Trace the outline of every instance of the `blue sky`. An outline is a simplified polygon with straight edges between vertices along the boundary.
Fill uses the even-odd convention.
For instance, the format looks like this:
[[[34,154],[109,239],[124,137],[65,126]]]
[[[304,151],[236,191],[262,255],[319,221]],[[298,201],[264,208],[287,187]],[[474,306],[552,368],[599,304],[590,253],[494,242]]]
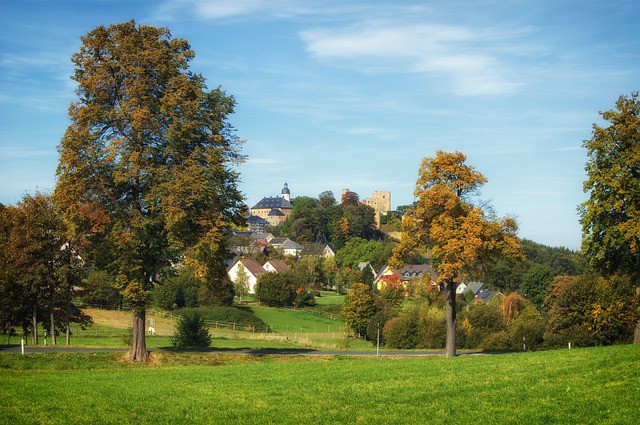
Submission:
[[[293,196],[316,196],[324,190],[352,189],[365,199],[375,190],[391,191],[392,207],[411,203],[420,159],[441,150],[460,150],[488,179],[481,197],[491,202],[498,214],[516,216],[520,225],[520,236],[549,245],[579,249],[581,236],[576,207],[586,198],[582,191],[586,154],[581,141],[590,137],[592,124],[600,121],[598,111],[612,109],[618,96],[640,89],[640,3],[635,0],[605,1],[388,1],[188,0],[158,1],[28,1],[0,2],[0,203],[16,203],[25,192],[51,191],[55,184],[56,148],[68,124],[67,109],[75,97],[70,56],[80,48],[80,37],[95,27],[135,19],[138,23],[170,27],[173,36],[188,39],[196,53],[191,69],[205,76],[211,89],[219,85],[237,100],[237,110],[230,120],[237,129],[249,161],[241,166],[241,188],[250,207],[263,197],[277,195],[287,180]]]

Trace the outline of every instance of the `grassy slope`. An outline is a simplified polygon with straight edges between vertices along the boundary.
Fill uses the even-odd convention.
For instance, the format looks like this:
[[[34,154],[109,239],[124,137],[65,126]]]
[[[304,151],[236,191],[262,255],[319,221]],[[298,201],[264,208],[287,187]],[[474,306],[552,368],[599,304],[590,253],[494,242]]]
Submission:
[[[71,346],[80,347],[115,347],[122,348],[126,347],[124,342],[128,329],[131,325],[131,313],[123,311],[92,309],[85,310],[94,320],[94,324],[84,331],[75,326],[73,328],[73,335],[71,339]],[[212,330],[213,338],[211,348],[246,348],[250,349],[265,348],[284,348],[299,347],[300,344],[271,340],[255,340],[251,334],[247,332],[247,339],[242,339],[244,332],[233,332],[222,329]],[[159,317],[149,313],[146,317],[155,317],[157,336],[146,336],[147,348],[152,349],[171,346],[171,336],[173,332],[175,321],[171,319]],[[59,345],[65,345],[64,336],[57,341]],[[317,315],[307,314],[315,320]],[[16,343],[19,339],[15,338],[12,342]]]
[[[251,306],[253,313],[263,321],[269,324],[272,330],[279,333],[310,332],[341,332],[343,323],[323,316],[292,309],[277,309],[258,306]]]
[[[16,423],[303,423],[632,423],[640,407],[640,346],[623,346],[490,356],[474,356],[451,359],[435,358],[403,359],[367,359],[229,356],[204,354],[166,355],[150,367],[112,361],[116,354],[88,355],[0,355],[0,393],[4,407],[0,422]]]

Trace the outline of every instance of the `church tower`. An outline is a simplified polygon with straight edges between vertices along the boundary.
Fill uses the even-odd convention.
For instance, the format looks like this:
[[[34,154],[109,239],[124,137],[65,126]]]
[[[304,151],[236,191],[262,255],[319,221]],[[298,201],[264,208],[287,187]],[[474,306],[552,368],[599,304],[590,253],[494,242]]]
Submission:
[[[281,197],[290,202],[290,191],[288,187],[288,185],[285,181],[284,186],[281,192]]]

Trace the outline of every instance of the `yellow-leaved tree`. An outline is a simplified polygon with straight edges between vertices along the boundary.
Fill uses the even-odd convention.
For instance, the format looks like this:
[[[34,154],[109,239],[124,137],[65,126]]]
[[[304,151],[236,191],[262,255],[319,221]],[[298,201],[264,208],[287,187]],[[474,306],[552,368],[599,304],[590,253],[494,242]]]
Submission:
[[[497,218],[491,210],[474,204],[473,199],[482,185],[488,180],[473,167],[466,164],[466,156],[459,152],[449,153],[437,150],[435,158],[423,158],[419,171],[414,194],[417,199],[416,204],[407,210],[403,218],[403,230],[400,244],[395,249],[390,264],[395,267],[399,267],[414,249],[425,249],[430,250],[432,260],[439,277],[439,282],[446,295],[446,315],[447,323],[446,356],[452,357],[456,355],[455,310],[455,292],[457,283],[468,277],[473,277],[479,266],[483,262],[495,256],[507,256],[517,258],[524,258],[516,235],[517,225],[513,218]]]

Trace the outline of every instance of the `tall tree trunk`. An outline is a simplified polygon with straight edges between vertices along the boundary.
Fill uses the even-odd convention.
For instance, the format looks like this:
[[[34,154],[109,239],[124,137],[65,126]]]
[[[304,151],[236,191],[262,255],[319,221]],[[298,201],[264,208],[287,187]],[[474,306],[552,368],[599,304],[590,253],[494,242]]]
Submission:
[[[23,330],[23,338],[25,342],[25,344],[28,340],[28,335],[29,337],[28,330],[28,321],[25,316],[25,318],[23,318],[22,326]]]
[[[132,347],[130,353],[130,360],[133,361],[146,362],[149,356],[149,352],[146,348],[145,331],[145,322],[146,310],[143,309],[139,312],[133,309],[132,316],[133,321],[132,326]]]
[[[53,288],[50,288],[49,301],[49,308],[50,324],[50,328],[52,345],[56,345],[55,324],[54,298],[54,292]]]
[[[453,281],[447,281],[445,285],[446,305],[446,324],[447,328],[446,341],[446,357],[456,357],[456,298],[455,285]]]
[[[37,299],[34,297],[32,308],[32,325],[33,329],[32,338],[32,344],[34,345],[38,345],[38,331],[37,327],[38,323],[37,318]]]
[[[636,326],[634,334],[634,344],[640,344],[640,318],[639,318],[636,324]],[[640,283],[637,278],[636,283],[636,293],[640,298]],[[640,306],[638,308],[640,311]]]
[[[66,345],[70,345],[70,315],[71,293],[71,285],[68,281],[68,278],[67,280],[67,288],[66,307],[65,316],[66,338]]]

